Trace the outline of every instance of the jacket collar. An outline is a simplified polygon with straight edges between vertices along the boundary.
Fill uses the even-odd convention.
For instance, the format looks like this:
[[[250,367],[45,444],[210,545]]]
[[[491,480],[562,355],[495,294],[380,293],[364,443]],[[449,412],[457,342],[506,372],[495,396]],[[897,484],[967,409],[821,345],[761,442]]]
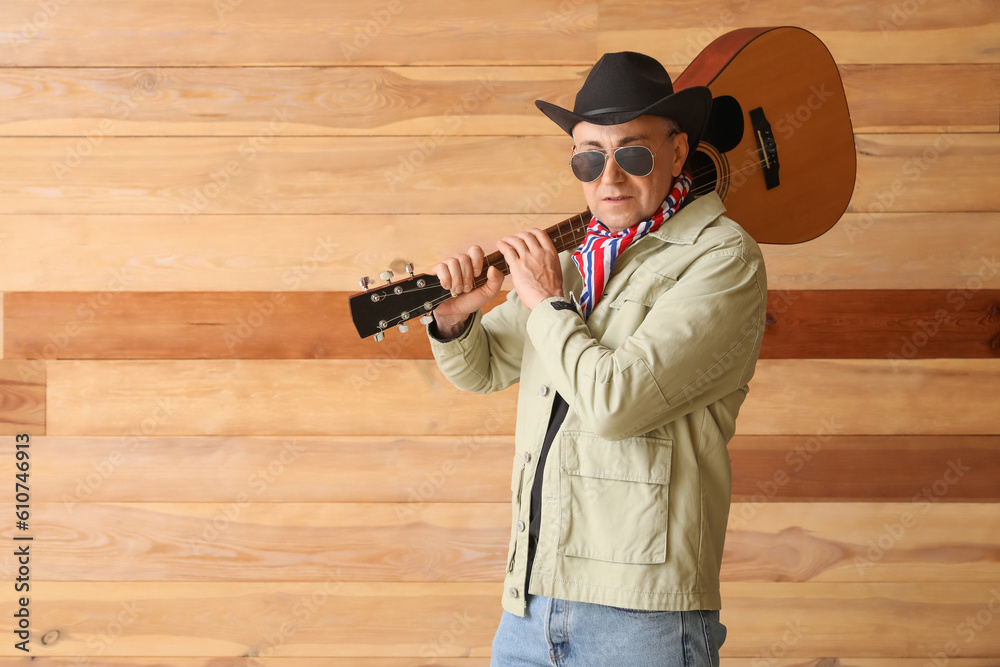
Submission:
[[[726,211],[725,207],[715,191],[694,200],[683,206],[681,210],[669,219],[656,231],[647,235],[670,243],[690,245],[694,243],[702,230]]]

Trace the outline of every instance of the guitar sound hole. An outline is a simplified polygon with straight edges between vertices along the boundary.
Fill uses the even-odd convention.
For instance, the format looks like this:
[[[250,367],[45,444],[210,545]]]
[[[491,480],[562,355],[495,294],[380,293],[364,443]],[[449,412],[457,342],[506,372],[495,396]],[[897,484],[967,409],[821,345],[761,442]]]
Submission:
[[[709,193],[716,189],[718,183],[719,173],[715,161],[705,152],[700,148],[690,159],[690,172],[692,175],[692,192],[697,196],[701,196]]]

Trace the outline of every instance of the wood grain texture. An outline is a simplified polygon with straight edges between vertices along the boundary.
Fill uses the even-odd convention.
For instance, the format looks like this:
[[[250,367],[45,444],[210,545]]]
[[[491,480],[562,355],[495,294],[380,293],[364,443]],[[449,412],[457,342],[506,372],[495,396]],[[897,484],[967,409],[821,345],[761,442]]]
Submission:
[[[490,658],[368,658],[362,657],[340,658],[287,658],[257,657],[245,658],[179,657],[171,656],[170,663],[173,667],[267,667],[489,667]],[[926,667],[927,658],[895,658],[891,659],[840,657],[836,658],[770,658],[768,664],[774,667]],[[0,667],[72,667],[79,664],[79,658],[46,657],[41,659],[12,657],[0,659]],[[125,657],[121,658],[101,657],[101,664],[110,667],[164,667],[163,659],[152,657]],[[948,664],[952,667],[996,667],[996,661],[991,658],[950,658]],[[753,667],[761,658],[732,658],[722,657],[720,667]]]
[[[45,544],[45,558],[32,569],[33,576],[44,581],[321,582],[333,571],[342,582],[501,582],[505,570],[510,523],[509,503],[258,503],[251,492],[226,503],[34,504],[31,529]],[[996,508],[991,504],[941,503],[923,500],[909,503],[735,503],[732,508],[721,575],[723,581],[938,582],[996,582],[1000,577],[1000,538],[995,529]],[[957,521],[966,524],[961,541],[954,540],[953,531]],[[13,563],[2,566],[10,577]]]
[[[82,359],[431,359],[430,347],[422,326],[414,324],[405,336],[393,330],[382,344],[359,337],[352,324],[348,306],[349,292],[182,292],[120,293],[112,297],[99,293],[8,292],[3,324],[8,358]],[[761,358],[1000,358],[1000,290],[971,291],[967,298],[958,292],[926,290],[884,291],[824,290],[816,291],[771,291],[768,296],[768,317]],[[486,308],[503,303],[503,294]]]
[[[543,187],[535,197],[524,195],[514,202],[517,213],[484,215],[299,216],[295,215],[193,216],[0,215],[0,263],[6,268],[0,276],[0,289],[7,291],[103,291],[98,303],[81,303],[83,314],[101,315],[111,299],[127,291],[357,291],[361,275],[374,277],[387,268],[402,276],[406,262],[414,262],[418,272],[429,270],[439,259],[477,243],[491,250],[502,236],[535,226],[544,228],[557,223],[565,216],[537,213],[552,198]],[[847,214],[829,232],[807,243],[787,246],[762,245],[770,290],[849,289],[996,289],[1000,284],[995,248],[1000,246],[1000,226],[995,213]],[[554,192],[567,188],[578,191],[567,172],[564,179],[544,185]]]
[[[413,4],[405,1],[377,0],[337,4],[314,0],[298,3],[292,12],[279,0],[203,2],[199,0],[179,0],[167,8],[118,0],[102,0],[100,13],[89,11],[87,7],[60,2],[39,16],[40,5],[29,0],[12,0],[5,4],[4,23],[11,33],[11,48],[5,49],[0,64],[22,66],[73,66],[82,62],[92,66],[262,65],[371,64],[504,64],[577,63],[593,59],[597,3],[580,1],[566,10],[558,0],[516,0],[501,7],[440,1]]]
[[[487,396],[468,394],[453,388],[430,361],[391,361],[373,360],[327,361],[64,361],[49,362],[48,433],[66,435],[179,435],[202,434],[231,435],[379,435],[407,433],[429,435],[500,435],[512,433],[517,388]]]
[[[570,146],[568,137],[441,137],[439,141],[417,137],[273,137],[285,120],[274,118],[252,137],[169,137],[0,138],[0,181],[5,213],[44,214],[180,214],[194,219],[200,213],[243,214],[520,213],[519,203],[549,194],[538,211],[566,216],[583,210],[578,189],[552,186],[567,174],[566,159]],[[857,185],[849,210],[860,213],[1000,210],[1000,193],[981,187],[983,174],[995,171],[1000,161],[1000,134],[943,134],[857,135],[858,161]],[[932,187],[936,178],[948,177],[949,188]],[[515,163],[519,169],[497,169]]]
[[[837,436],[835,421],[822,423],[813,435],[805,436],[736,436],[729,445],[733,474],[732,500],[756,507],[764,502],[811,500],[815,501],[954,502],[996,502],[1000,497],[1000,436]]]
[[[217,360],[211,361],[56,361],[48,362],[47,433],[54,435],[282,435],[479,434],[500,435],[513,433],[516,387],[492,396],[469,395],[455,390],[428,360],[289,361]],[[998,422],[992,399],[1000,389],[1000,360],[765,360],[759,362],[737,424],[741,435],[815,435],[825,429],[835,435],[955,434],[976,435],[996,434]]]
[[[516,455],[512,437],[475,434],[466,436],[356,437],[167,437],[145,436],[115,437],[43,436],[32,439],[45,454],[33,463],[40,480],[32,492],[38,501],[73,505],[84,502],[230,502],[243,493],[257,502],[377,502],[402,503],[509,502],[511,457]],[[830,425],[811,436],[737,436],[729,443],[733,480],[733,500],[754,507],[768,501],[910,502],[927,488],[939,502],[983,502],[1000,500],[1000,436],[832,436]],[[946,475],[954,480],[952,463],[967,469],[956,484],[933,486]],[[162,480],[150,486],[149,479]]]
[[[45,361],[0,360],[0,435],[8,435],[26,432],[30,435],[41,435],[45,433],[46,401],[46,372]]]
[[[499,616],[499,583],[416,584],[339,582],[333,577],[325,583],[82,583],[38,582],[32,608],[39,633],[59,630],[58,642],[37,649],[37,657],[81,655],[120,613],[131,619],[113,641],[104,644],[103,656],[218,656],[254,655],[270,646],[275,657],[483,656],[488,653]],[[912,583],[747,583],[724,583],[722,593],[727,605],[722,617],[730,632],[722,651],[728,657],[755,658],[785,634],[788,658],[841,654],[844,636],[851,636],[852,653],[873,657],[920,656],[942,649],[948,641],[961,642],[962,657],[987,657],[998,652],[1000,639],[993,633],[981,631],[959,634],[967,618],[998,603],[1000,592],[978,582]],[[12,656],[13,646],[0,647],[3,655]],[[11,620],[4,620],[2,630],[9,633]],[[391,639],[386,639],[385,628],[393,628]]]
[[[95,68],[1,68],[0,73],[11,103],[0,109],[0,134],[7,136],[85,136],[101,129],[111,136],[253,136],[278,115],[288,121],[277,130],[282,136],[427,135],[562,135],[562,131],[535,108],[533,101],[540,98],[570,109],[591,63],[585,66],[415,67]],[[1000,66],[993,64],[865,64],[840,67],[855,132],[996,132],[1000,127]],[[674,79],[684,70],[675,66],[670,73]]]

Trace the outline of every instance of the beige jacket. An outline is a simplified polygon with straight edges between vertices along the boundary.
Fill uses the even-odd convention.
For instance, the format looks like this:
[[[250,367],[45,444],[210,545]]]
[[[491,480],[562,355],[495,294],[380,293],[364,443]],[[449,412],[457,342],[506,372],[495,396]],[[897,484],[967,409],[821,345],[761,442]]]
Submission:
[[[543,470],[541,528],[528,592],[552,597],[647,610],[720,609],[719,576],[730,503],[731,471],[727,446],[759,354],[765,322],[766,276],[760,248],[742,228],[724,216],[722,201],[714,193],[693,201],[661,227],[632,245],[617,260],[605,292],[587,322],[562,299],[547,299],[530,312],[512,291],[504,304],[484,316],[479,312],[462,336],[448,342],[430,341],[441,371],[461,390],[488,393],[520,382],[512,476],[512,524],[502,607],[523,617],[530,493],[556,390],[569,402],[569,412],[550,450]],[[561,254],[566,295],[582,293],[582,279],[566,253]]]

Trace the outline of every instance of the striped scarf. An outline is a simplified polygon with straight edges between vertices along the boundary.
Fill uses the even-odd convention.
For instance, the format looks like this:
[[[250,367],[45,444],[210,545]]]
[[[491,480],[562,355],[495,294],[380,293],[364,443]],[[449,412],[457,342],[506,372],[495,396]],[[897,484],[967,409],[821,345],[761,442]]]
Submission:
[[[585,320],[591,313],[601,297],[613,271],[615,261],[620,254],[633,243],[647,234],[657,230],[663,223],[677,212],[688,193],[691,183],[690,175],[684,172],[676,181],[671,191],[652,218],[620,232],[612,232],[595,217],[589,223],[584,241],[571,257],[583,277],[584,286],[580,301]]]

